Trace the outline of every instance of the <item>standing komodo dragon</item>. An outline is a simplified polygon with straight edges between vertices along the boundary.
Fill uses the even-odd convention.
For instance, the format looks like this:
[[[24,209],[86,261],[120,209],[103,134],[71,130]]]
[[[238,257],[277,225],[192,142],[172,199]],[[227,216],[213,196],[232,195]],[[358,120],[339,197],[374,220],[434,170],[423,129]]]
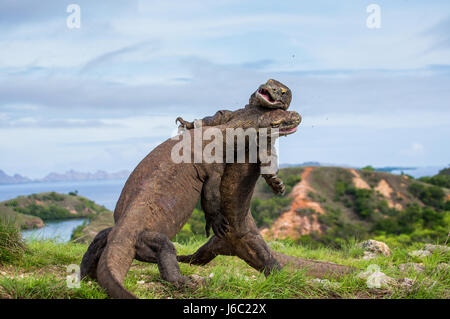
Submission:
[[[261,165],[257,163],[250,163],[247,159],[246,163],[228,163],[222,173],[209,181],[208,192],[203,192],[201,198],[202,207],[205,212],[206,222],[206,233],[209,238],[209,228],[212,224],[215,235],[192,255],[182,256],[177,257],[178,261],[199,265],[207,264],[218,255],[228,255],[240,257],[255,269],[262,271],[267,275],[274,269],[280,269],[288,264],[296,268],[306,269],[307,274],[318,277],[330,275],[339,275],[351,272],[351,268],[327,262],[315,261],[285,255],[269,248],[264,241],[251,214],[250,209],[251,200],[256,183],[261,173]],[[289,88],[276,80],[270,79],[251,95],[248,107],[253,106],[263,108],[277,108],[287,110],[293,97]],[[220,110],[213,116],[189,122],[179,117],[177,119],[185,128],[190,129],[201,126],[209,126],[222,125],[234,121],[240,117],[240,113],[236,111]],[[273,190],[275,194],[283,194],[285,188],[280,178],[274,172],[262,175]],[[286,135],[294,133],[301,119],[297,122],[280,128],[279,135]]]
[[[188,283],[188,278],[181,275],[176,258],[176,251],[170,240],[182,227],[190,216],[203,190],[207,184],[208,178],[217,172],[217,166],[222,166],[226,164],[184,163],[175,163],[171,157],[172,150],[178,141],[173,139],[169,139],[154,149],[132,172],[123,189],[114,213],[115,226],[99,233],[89,247],[82,260],[81,269],[82,278],[86,275],[96,278],[101,286],[105,288],[110,296],[116,298],[136,298],[133,294],[125,289],[122,282],[128,271],[133,259],[157,263],[163,279],[177,285],[182,285]],[[226,137],[226,128],[247,128],[264,129],[290,127],[299,123],[300,117],[298,113],[279,110],[264,109],[253,106],[240,110],[240,115],[236,120],[217,126]],[[202,132],[208,127],[201,127]],[[189,134],[191,139],[196,134]],[[187,130],[182,137],[186,138]]]
[[[205,227],[207,237],[209,237],[211,225],[215,234],[222,236],[226,230],[228,224],[223,214],[220,213],[220,185],[225,166],[220,166],[217,173],[209,177],[208,184],[202,192],[201,201],[202,208],[205,213],[206,224]],[[257,108],[276,109],[288,110],[292,98],[292,94],[290,89],[282,83],[274,79],[270,79],[265,83],[260,85],[258,89],[249,97],[249,104],[245,107],[252,106]],[[189,129],[202,126],[216,126],[238,121],[242,119],[242,114],[248,112],[244,108],[236,111],[224,110],[217,111],[215,115],[191,122],[186,121],[179,117],[175,121],[181,123],[180,128]],[[275,194],[284,194],[285,187],[281,179],[273,172],[265,174],[261,174]]]

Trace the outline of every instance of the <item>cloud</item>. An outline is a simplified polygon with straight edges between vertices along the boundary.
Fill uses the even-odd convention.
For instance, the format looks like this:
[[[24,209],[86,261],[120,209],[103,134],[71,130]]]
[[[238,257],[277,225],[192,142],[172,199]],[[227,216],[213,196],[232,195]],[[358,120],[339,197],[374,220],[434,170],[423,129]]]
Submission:
[[[104,53],[94,58],[87,62],[80,72],[83,73],[91,70],[101,64],[108,62],[110,62],[116,58],[124,55],[128,53],[137,51],[149,46],[150,45],[154,45],[154,41],[145,41],[123,47],[115,50]],[[147,55],[157,50],[157,47],[153,47],[146,51]]]
[[[425,147],[421,143],[417,142],[414,142],[410,144],[408,148],[402,150],[401,153],[407,156],[414,157],[420,156],[424,155],[425,151]]]
[[[11,128],[53,128],[51,129],[60,128],[68,129],[75,128],[98,128],[107,127],[113,125],[104,122],[100,120],[74,119],[51,119],[28,117],[24,117],[13,119],[9,116],[4,116],[3,119],[0,115],[0,129]]]
[[[433,38],[433,43],[427,51],[428,52],[436,51],[441,50],[448,50],[450,47],[450,15],[440,21],[435,25],[433,27],[429,28],[422,33],[422,35]]]
[[[419,161],[439,163],[450,156],[443,146],[449,133],[450,70],[448,45],[448,2],[398,4],[381,0],[382,29],[369,31],[365,26],[367,4],[361,1],[285,2],[222,0],[207,3],[201,0],[109,1],[77,0],[81,7],[82,27],[78,30],[70,30],[65,26],[67,1],[4,0],[0,4],[0,129],[0,168],[23,172],[20,166],[32,172],[86,167],[91,170],[110,165],[109,170],[130,168],[155,145],[169,136],[177,116],[193,119],[213,114],[219,109],[236,109],[245,105],[251,93],[270,77],[287,84],[293,91],[292,109],[302,114],[304,120],[298,134],[283,141],[287,147],[281,155],[283,163],[315,160],[353,164],[387,164]],[[35,154],[34,162],[23,156],[24,149]],[[419,157],[420,147],[413,147],[413,143],[427,146]]]

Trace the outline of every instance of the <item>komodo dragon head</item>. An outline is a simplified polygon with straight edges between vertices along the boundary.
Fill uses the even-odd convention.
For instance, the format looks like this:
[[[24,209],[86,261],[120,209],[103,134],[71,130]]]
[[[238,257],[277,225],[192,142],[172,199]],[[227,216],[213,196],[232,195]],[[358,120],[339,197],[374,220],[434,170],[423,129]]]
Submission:
[[[285,136],[295,132],[302,119],[300,114],[294,111],[288,111],[280,109],[273,109],[263,108],[253,105],[247,105],[242,111],[237,118],[227,123],[225,127],[232,128],[241,128],[245,129],[250,128],[254,128],[258,131],[262,129],[267,129],[269,133],[273,133],[273,129],[277,129],[280,136]]]
[[[252,105],[256,105],[268,108],[280,108],[286,110],[289,106],[291,102],[292,98],[292,94],[290,89],[286,86],[278,81],[273,79],[269,79],[265,84],[260,85],[258,89],[250,96],[249,103]]]

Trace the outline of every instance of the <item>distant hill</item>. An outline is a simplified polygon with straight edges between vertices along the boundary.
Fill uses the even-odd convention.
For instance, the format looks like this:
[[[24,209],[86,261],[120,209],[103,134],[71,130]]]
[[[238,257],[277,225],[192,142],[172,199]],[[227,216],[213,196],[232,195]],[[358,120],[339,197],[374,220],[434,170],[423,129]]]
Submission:
[[[80,172],[73,170],[71,170],[61,174],[59,173],[50,173],[45,177],[35,181],[44,182],[50,182],[73,181],[80,181],[97,180],[120,179],[125,179],[129,177],[130,172],[126,170],[121,171],[113,173],[109,173],[105,171],[100,170],[94,173],[88,173]]]
[[[34,194],[27,196],[21,196],[6,201],[0,202],[0,218],[14,220],[21,229],[30,229],[43,227],[45,222],[49,220],[55,220],[79,218],[84,217],[93,218],[102,213],[112,213],[102,206],[96,204],[92,201],[72,193],[68,195],[53,192]]]
[[[4,171],[0,170],[0,184],[15,184],[31,182],[31,179],[22,176],[18,174],[16,174],[12,176],[8,176]]]
[[[405,175],[395,175],[370,169],[364,170],[336,167],[299,167],[279,170],[286,182],[295,177],[301,180],[293,186],[287,198],[289,202],[284,198],[272,196],[267,186],[260,180],[257,186],[252,204],[252,212],[259,226],[263,227],[262,234],[268,238],[322,241],[326,243],[335,243],[341,239],[349,239],[353,237],[365,238],[372,236],[402,237],[403,240],[430,241],[442,240],[446,238],[450,225],[450,189],[428,184]]]
[[[80,181],[101,180],[124,179],[128,178],[130,172],[126,170],[122,170],[114,173],[109,173],[105,171],[99,170],[93,173],[87,172],[79,172],[74,170],[70,170],[64,173],[57,173],[53,172],[49,174],[43,178],[39,179],[32,179],[16,174],[13,176],[9,176],[4,172],[0,169],[0,184],[15,184],[37,182],[65,182]]]

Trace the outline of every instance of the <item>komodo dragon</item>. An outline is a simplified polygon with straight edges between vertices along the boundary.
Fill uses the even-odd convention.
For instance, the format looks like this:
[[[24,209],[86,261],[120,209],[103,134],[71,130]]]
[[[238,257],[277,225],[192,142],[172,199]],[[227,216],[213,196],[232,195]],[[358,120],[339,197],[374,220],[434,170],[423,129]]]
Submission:
[[[225,163],[175,163],[171,157],[172,149],[178,141],[169,139],[158,146],[136,167],[125,184],[114,213],[115,226],[99,233],[91,244],[83,258],[81,266],[81,277],[87,275],[96,278],[101,286],[105,288],[110,296],[116,298],[132,298],[136,297],[121,284],[128,271],[133,259],[157,263],[163,279],[176,285],[182,285],[188,283],[188,278],[181,275],[177,261],[175,248],[170,240],[182,227],[191,215],[211,172],[216,170],[216,166],[225,166]],[[225,128],[242,128],[269,129],[275,127],[282,129],[299,123],[300,116],[295,112],[265,109],[249,106],[240,110],[240,116],[224,125],[215,126],[226,136]],[[209,127],[201,127],[202,132]],[[191,138],[196,134],[190,134]]]
[[[220,192],[219,188],[222,175],[225,169],[225,165],[214,165],[209,167],[208,172],[208,178],[202,188],[201,197],[201,201],[202,207],[205,213],[206,224],[205,228],[207,237],[209,237],[211,225],[215,233],[222,235],[226,230],[227,222],[220,213]],[[289,88],[283,84],[270,78],[265,84],[260,85],[258,89],[252,94],[249,100],[249,105],[267,108],[280,108],[285,110],[288,108],[292,98],[292,94]],[[95,238],[83,258],[81,266],[81,273],[82,277],[87,275],[95,279],[96,277],[98,260],[105,245],[107,236],[111,227],[100,232]],[[240,110],[234,112],[226,110],[218,111],[214,116],[206,117],[199,121],[196,121],[197,125],[206,126],[215,126],[238,120],[245,120],[247,111]],[[284,193],[285,187],[281,180],[274,174],[262,175],[275,194]],[[180,116],[175,120],[183,125],[179,127],[190,129],[194,128],[194,122],[186,122]],[[126,201],[119,199],[115,212],[117,221],[124,209],[123,205]]]
[[[209,238],[209,228],[212,224],[215,235],[192,255],[182,256],[177,256],[178,261],[193,264],[202,265],[206,264],[218,255],[229,255],[238,256],[243,259],[251,266],[267,275],[274,269],[280,269],[288,264],[295,267],[305,269],[309,275],[320,277],[331,275],[338,275],[350,272],[350,268],[332,263],[308,260],[285,255],[269,248],[264,241],[255,223],[250,211],[251,200],[257,179],[261,174],[260,164],[256,163],[231,163],[227,164],[224,173],[214,179],[210,179],[207,191],[202,193],[201,202],[206,218],[206,233]],[[264,108],[278,108],[286,110],[289,106],[292,96],[290,89],[278,81],[270,79],[251,95],[249,105]],[[239,111],[220,110],[213,116],[190,122],[186,121],[180,117],[176,119],[187,129],[191,129],[197,126],[207,125],[209,126],[222,125],[234,120],[240,116]],[[275,193],[284,193],[284,186],[281,180],[275,173],[262,175]],[[287,135],[296,132],[297,123],[280,130],[280,135]]]
[[[223,214],[220,214],[220,192],[219,188],[224,167],[220,167],[220,171],[209,177],[208,184],[202,191],[201,203],[205,216],[206,223],[205,228],[207,237],[210,237],[210,228],[212,227],[215,234],[222,237],[227,229],[228,223]],[[270,79],[265,83],[260,85],[258,89],[250,96],[248,105],[264,108],[273,109],[278,109],[288,110],[292,97],[292,92],[286,85],[274,79]],[[233,121],[239,120],[242,115],[242,109],[236,111],[224,110],[217,111],[215,115],[206,117],[200,120],[196,120],[192,122],[186,121],[182,118],[178,117],[175,122],[180,122],[180,128],[187,129],[191,129],[201,126],[212,126],[223,125]],[[285,190],[285,186],[280,178],[274,172],[266,174],[261,174],[275,194],[284,194]]]

